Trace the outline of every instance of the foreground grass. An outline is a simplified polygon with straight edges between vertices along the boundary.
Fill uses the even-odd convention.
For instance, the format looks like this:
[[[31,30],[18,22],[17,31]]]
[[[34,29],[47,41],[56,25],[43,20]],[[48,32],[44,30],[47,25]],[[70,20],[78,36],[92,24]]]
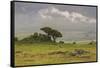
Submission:
[[[26,43],[24,44],[20,43],[16,43],[15,48],[15,65],[18,66],[31,65],[35,65],[48,64],[52,64],[65,63],[80,62],[85,62],[96,61],[96,44],[93,44],[91,45],[87,43],[81,43],[73,44],[69,43],[61,44],[55,44],[51,43],[53,44],[47,43],[31,43],[33,44]],[[74,56],[75,55],[71,55],[75,50],[76,49],[80,49],[86,51],[87,53],[82,54]]]

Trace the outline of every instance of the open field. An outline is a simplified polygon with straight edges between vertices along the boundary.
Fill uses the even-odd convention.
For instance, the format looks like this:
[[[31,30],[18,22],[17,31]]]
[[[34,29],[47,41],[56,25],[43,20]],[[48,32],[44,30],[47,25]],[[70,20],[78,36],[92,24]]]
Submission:
[[[31,65],[35,65],[48,64],[52,64],[65,63],[80,62],[85,62],[96,61],[96,46],[95,42],[94,44],[89,44],[89,42],[85,42],[87,43],[78,43],[74,44],[70,43],[65,43],[63,44],[59,43],[53,44],[55,43],[16,43],[15,48],[15,65],[18,66]]]

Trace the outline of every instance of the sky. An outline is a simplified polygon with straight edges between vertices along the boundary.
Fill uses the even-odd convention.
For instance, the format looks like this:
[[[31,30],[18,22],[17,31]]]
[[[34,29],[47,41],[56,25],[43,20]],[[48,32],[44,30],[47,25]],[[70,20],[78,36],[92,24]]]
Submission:
[[[96,38],[96,22],[97,24],[96,19],[96,7],[83,6],[67,5],[48,4],[36,3],[30,3],[20,2],[16,2],[15,5],[15,36],[20,37],[18,38],[23,38],[34,33],[34,32],[45,33],[39,29],[45,27],[50,27],[57,30],[61,32],[63,36],[63,37],[59,39],[62,40],[66,41],[83,40],[95,40]]]

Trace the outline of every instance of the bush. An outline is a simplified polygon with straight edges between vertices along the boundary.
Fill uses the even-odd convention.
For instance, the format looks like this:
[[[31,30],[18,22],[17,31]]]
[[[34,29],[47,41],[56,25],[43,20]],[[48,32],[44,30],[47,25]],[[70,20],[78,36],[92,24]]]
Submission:
[[[63,44],[65,42],[63,41],[59,41],[59,43]]]
[[[13,39],[16,41],[18,41],[18,38],[16,37]]]
[[[76,44],[76,42],[73,42],[73,44]]]
[[[51,38],[44,34],[39,33],[35,32],[34,34],[24,38],[25,39],[20,40],[20,42],[32,43],[37,42],[52,42]]]
[[[91,45],[95,44],[95,41],[92,41],[88,44]]]

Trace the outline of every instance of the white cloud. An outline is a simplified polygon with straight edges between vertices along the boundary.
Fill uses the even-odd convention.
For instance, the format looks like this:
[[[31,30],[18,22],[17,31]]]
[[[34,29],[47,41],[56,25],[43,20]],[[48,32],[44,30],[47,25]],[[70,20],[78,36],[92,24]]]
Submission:
[[[48,15],[49,11],[49,9],[43,9],[38,12],[43,19],[51,19],[53,17],[50,15]]]
[[[45,18],[51,19],[53,17],[51,16],[40,13],[40,15],[43,19],[47,19]]]
[[[60,17],[64,18],[63,17],[67,20],[71,21],[73,23],[82,23],[80,22],[84,23],[82,22],[89,23],[96,23],[96,19],[88,17],[80,13],[74,12],[70,12],[66,10],[64,11],[58,9],[54,7],[52,7],[48,8],[42,9],[38,12],[40,16],[44,19],[54,19],[54,16],[52,15],[57,15],[56,19],[57,18],[59,14],[59,18]]]
[[[93,19],[93,18],[89,20],[89,23],[96,23],[96,19]]]
[[[85,16],[79,13],[73,12],[69,15],[71,15],[71,18],[72,22],[79,21],[83,22],[87,22],[88,17]]]
[[[51,13],[56,13],[56,14],[66,17],[67,19],[70,15],[68,11],[60,11],[59,9],[52,7],[51,9]]]

